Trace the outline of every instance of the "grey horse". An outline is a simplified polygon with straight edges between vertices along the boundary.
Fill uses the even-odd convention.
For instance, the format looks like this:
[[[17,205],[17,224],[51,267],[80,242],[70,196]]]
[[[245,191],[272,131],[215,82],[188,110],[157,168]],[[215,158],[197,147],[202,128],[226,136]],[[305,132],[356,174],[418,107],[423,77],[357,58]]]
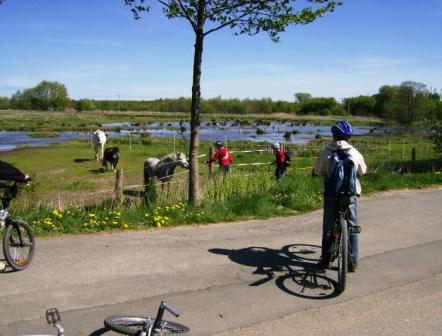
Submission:
[[[151,177],[156,177],[164,183],[170,181],[176,167],[179,166],[183,168],[188,169],[189,167],[189,163],[184,153],[172,153],[165,156],[160,159],[156,158],[149,158],[144,161],[144,184],[147,185]]]

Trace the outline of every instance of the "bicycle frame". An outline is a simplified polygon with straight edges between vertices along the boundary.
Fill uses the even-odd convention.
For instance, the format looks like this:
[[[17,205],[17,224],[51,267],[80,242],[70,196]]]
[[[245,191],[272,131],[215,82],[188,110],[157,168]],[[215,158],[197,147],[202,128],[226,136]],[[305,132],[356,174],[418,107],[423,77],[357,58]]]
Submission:
[[[176,317],[179,317],[179,313],[166,304],[167,303],[163,301],[162,300],[158,310],[157,315],[153,324],[148,322],[150,320],[150,316],[143,324],[143,327],[140,336],[148,336],[161,335],[162,329],[164,328],[165,324],[163,326],[162,321],[165,309],[166,310]]]

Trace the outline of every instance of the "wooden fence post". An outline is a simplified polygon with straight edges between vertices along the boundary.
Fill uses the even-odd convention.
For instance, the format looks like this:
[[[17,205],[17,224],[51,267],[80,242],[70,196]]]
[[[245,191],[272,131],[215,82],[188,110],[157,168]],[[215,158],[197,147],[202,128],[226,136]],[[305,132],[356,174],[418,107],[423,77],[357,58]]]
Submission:
[[[121,169],[117,169],[116,173],[115,188],[115,199],[118,205],[120,205],[122,204],[123,196],[123,170]]]
[[[210,161],[211,156],[212,158],[213,150],[211,145],[209,148],[209,150],[208,157]],[[213,163],[209,162],[208,167],[209,175],[212,175],[212,164]]]
[[[413,172],[415,168],[416,154],[416,148],[413,147],[412,150],[411,163],[410,167],[410,171]]]

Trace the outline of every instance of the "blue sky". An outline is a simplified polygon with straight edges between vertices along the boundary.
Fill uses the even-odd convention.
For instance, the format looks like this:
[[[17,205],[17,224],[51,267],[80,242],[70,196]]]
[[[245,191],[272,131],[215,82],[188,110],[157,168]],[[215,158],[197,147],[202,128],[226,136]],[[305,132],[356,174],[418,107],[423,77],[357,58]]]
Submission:
[[[228,28],[206,36],[203,58],[202,94],[206,99],[220,95],[224,98],[258,98],[267,97],[292,101],[295,92],[308,92],[315,96],[342,98],[376,93],[382,84],[396,85],[408,80],[421,82],[438,91],[442,89],[442,0],[344,0],[344,6],[309,25],[291,27],[281,34],[279,43],[272,43],[265,33],[255,36],[234,36]],[[9,96],[18,90],[34,86],[43,80],[57,81],[65,84],[71,98],[118,99],[153,99],[191,96],[192,69],[194,36],[189,24],[183,20],[167,20],[157,6],[136,22],[122,0],[7,0],[0,8],[0,96]]]

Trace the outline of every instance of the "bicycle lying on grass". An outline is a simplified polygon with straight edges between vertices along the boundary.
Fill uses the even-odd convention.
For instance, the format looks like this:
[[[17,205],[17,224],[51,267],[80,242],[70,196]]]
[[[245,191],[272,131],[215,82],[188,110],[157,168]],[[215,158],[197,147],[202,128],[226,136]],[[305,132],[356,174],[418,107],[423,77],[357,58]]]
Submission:
[[[177,318],[180,315],[175,310],[162,301],[159,307],[156,318],[149,317],[125,316],[109,316],[104,321],[104,325],[108,328],[119,333],[127,335],[148,336],[154,336],[178,334],[187,334],[190,330],[187,326],[174,322],[163,320],[164,311],[166,310]]]
[[[29,224],[21,220],[12,217],[9,212],[9,203],[17,196],[19,184],[27,184],[30,180],[29,179],[22,181],[0,181],[0,190],[2,190],[2,194],[0,197],[1,204],[2,206],[0,210],[0,230],[5,226],[5,231],[3,235],[3,251],[6,262],[11,268],[17,271],[23,270],[29,265],[32,260],[35,248],[35,240],[33,232]]]

